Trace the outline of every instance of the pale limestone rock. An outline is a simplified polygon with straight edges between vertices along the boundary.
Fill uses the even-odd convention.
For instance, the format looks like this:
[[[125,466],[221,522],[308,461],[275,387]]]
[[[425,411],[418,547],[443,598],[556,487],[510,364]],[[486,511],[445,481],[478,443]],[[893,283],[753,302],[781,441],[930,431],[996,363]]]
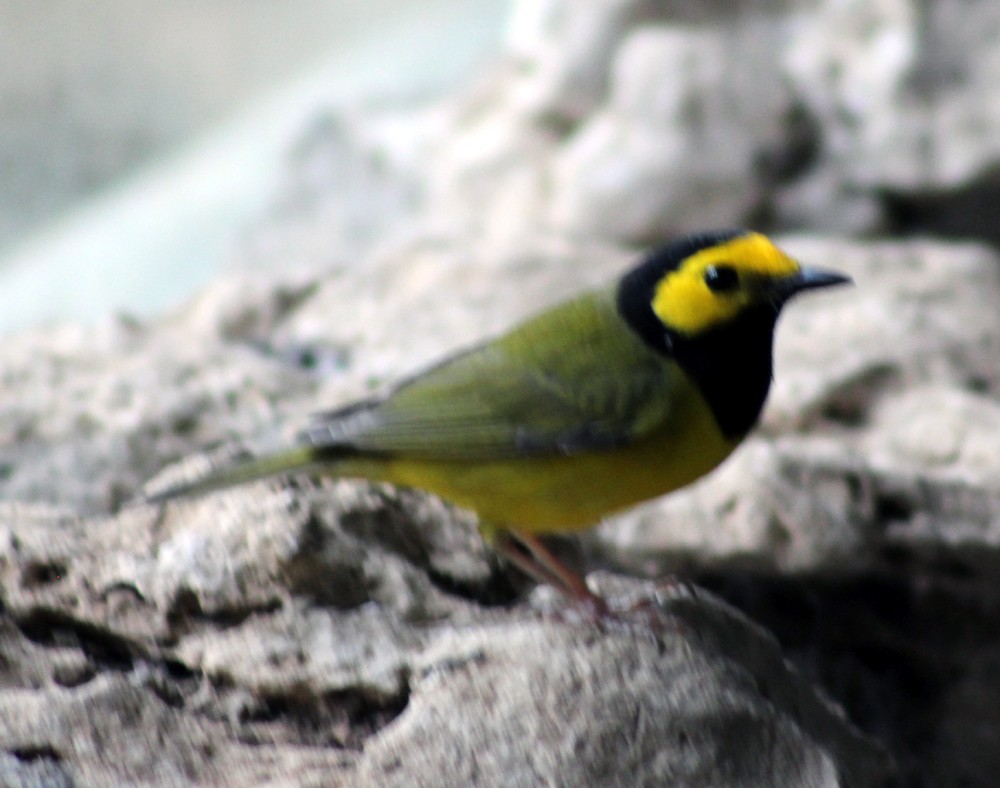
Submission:
[[[730,224],[748,212],[757,195],[753,177],[754,157],[777,139],[784,96],[774,65],[763,58],[746,64],[748,56],[760,54],[732,29],[665,25],[638,28],[623,42],[614,60],[608,101],[587,119],[555,156],[553,168],[552,222],[570,232],[637,242],[675,232]],[[732,76],[747,68],[758,71],[756,89],[751,91]]]

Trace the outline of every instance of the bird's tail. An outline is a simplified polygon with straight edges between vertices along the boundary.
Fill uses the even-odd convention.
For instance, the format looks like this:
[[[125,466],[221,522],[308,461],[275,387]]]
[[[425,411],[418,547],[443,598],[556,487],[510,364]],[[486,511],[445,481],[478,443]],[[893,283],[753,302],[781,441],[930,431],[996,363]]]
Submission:
[[[311,446],[300,446],[276,453],[256,458],[225,462],[205,460],[206,467],[194,471],[196,477],[174,482],[152,483],[153,489],[143,496],[142,503],[157,504],[184,497],[198,496],[230,487],[265,478],[329,465],[332,459],[329,450],[321,453]]]

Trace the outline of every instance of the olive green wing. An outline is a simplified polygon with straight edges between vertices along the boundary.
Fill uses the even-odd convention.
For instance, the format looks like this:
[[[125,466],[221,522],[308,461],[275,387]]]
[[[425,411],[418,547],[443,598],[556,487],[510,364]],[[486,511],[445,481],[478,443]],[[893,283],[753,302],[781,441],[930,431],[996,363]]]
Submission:
[[[451,358],[403,383],[383,399],[365,402],[320,416],[301,436],[314,448],[445,460],[496,460],[527,456],[565,455],[620,447],[658,427],[669,417],[677,372],[671,361],[648,348],[619,318],[611,293],[601,292],[584,296],[550,310],[500,338]]]

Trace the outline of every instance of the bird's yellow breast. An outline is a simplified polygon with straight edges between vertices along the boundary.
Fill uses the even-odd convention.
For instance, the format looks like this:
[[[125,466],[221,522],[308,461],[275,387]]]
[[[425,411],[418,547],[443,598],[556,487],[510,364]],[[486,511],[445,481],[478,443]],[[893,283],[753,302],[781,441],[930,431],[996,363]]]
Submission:
[[[687,485],[712,470],[730,454],[737,444],[723,437],[707,405],[687,380],[679,388],[671,416],[664,425],[626,447],[567,456],[527,457],[493,461],[467,461],[400,459],[347,461],[336,475],[361,477],[429,491],[457,505],[475,511],[484,523],[535,533],[558,532],[592,527],[607,515]]]

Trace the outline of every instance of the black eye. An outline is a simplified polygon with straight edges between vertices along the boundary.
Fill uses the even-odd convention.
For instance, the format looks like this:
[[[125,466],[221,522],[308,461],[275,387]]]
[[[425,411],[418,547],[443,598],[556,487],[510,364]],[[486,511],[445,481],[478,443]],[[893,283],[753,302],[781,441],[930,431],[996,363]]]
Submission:
[[[730,266],[720,265],[718,266],[709,266],[705,271],[704,276],[704,280],[707,286],[714,292],[728,292],[737,289],[739,285],[739,276],[736,270]]]

